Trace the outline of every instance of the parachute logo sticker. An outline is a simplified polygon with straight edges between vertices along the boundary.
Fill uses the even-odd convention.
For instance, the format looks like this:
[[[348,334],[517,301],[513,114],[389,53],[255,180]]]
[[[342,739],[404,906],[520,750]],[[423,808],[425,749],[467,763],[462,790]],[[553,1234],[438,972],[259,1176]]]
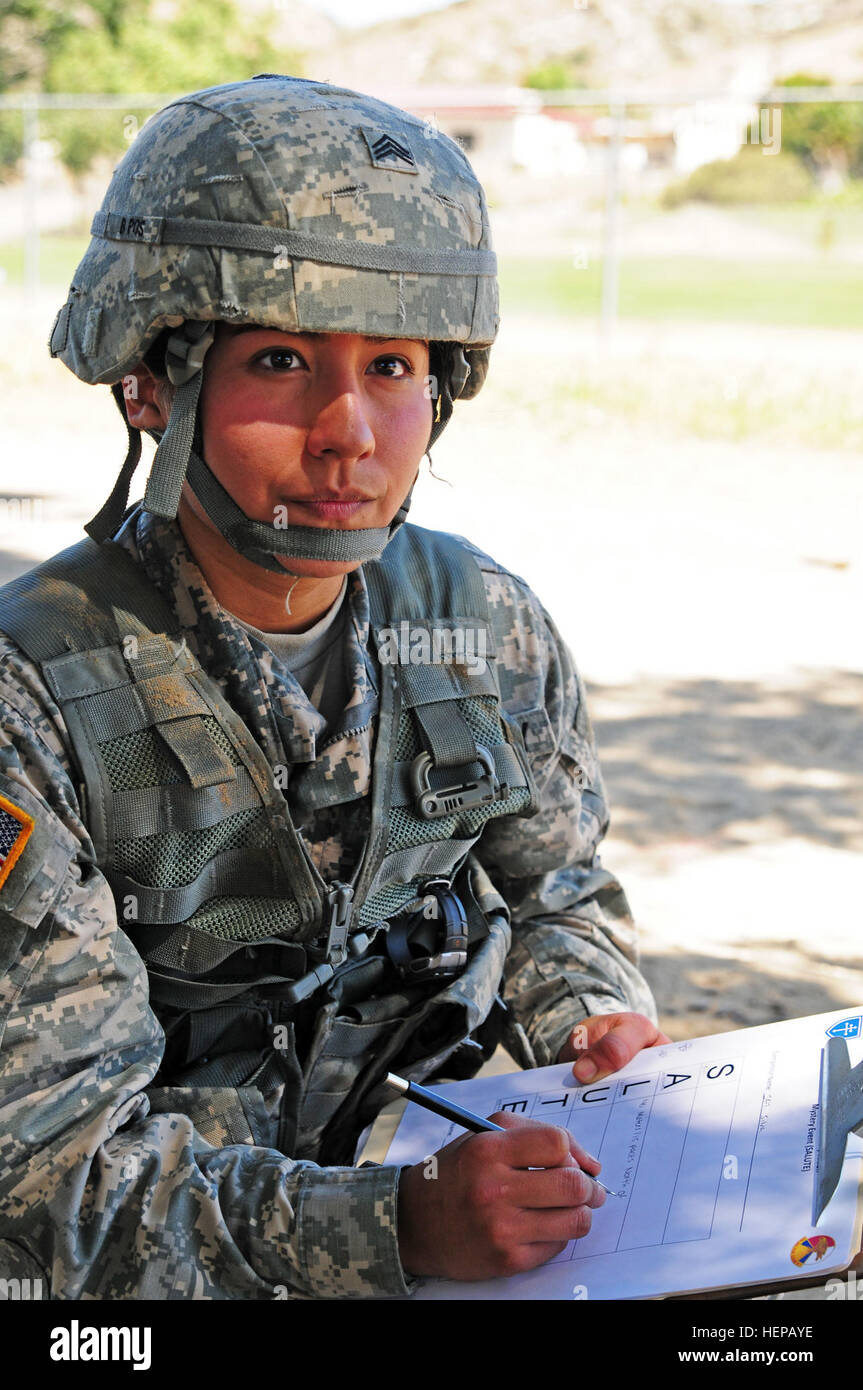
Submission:
[[[34,818],[0,794],[0,888],[5,883],[24,848],[35,825]]]
[[[861,1017],[860,1015],[854,1017],[842,1020],[836,1023],[826,1031],[828,1036],[844,1038],[860,1037]]]
[[[823,1259],[828,1252],[835,1247],[834,1239],[826,1235],[816,1235],[798,1240],[792,1248],[789,1256],[796,1266],[801,1267],[809,1263],[815,1263]]]
[[[401,140],[384,131],[367,127],[360,127],[370,152],[372,166],[413,174],[419,172],[410,148]]]

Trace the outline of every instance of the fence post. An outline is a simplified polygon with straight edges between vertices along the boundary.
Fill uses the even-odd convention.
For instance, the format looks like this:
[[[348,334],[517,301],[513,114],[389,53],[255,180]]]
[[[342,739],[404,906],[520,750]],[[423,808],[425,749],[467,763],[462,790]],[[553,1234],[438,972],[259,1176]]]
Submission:
[[[39,191],[37,147],[39,136],[39,98],[37,93],[29,93],[22,104],[23,126],[23,146],[25,162],[25,284],[28,290],[34,294],[38,291],[40,280],[40,240],[38,210],[38,195]]]
[[[625,102],[616,101],[609,106],[611,128],[607,151],[605,209],[603,231],[601,313],[600,327],[603,337],[609,336],[617,321],[619,280],[619,255],[618,232],[620,191],[621,155],[626,107]]]

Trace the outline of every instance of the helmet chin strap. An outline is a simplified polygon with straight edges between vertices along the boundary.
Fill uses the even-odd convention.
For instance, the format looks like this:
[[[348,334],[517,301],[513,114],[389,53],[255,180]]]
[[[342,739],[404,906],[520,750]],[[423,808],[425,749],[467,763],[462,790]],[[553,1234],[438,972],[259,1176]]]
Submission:
[[[224,488],[198,453],[191,449],[188,458],[187,480],[198,501],[218,531],[236,551],[252,562],[273,572],[287,572],[275,556],[359,564],[379,558],[386,545],[406,518],[410,502],[407,498],[388,527],[349,529],[271,524],[248,517]]]

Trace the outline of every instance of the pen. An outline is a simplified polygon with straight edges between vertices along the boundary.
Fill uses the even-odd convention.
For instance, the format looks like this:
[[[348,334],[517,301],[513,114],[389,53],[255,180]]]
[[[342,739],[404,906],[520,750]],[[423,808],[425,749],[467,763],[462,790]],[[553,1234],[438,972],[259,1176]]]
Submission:
[[[410,1082],[389,1072],[384,1083],[398,1092],[408,1100],[475,1133],[490,1132],[504,1132],[503,1127],[495,1123],[442,1098],[437,1094],[414,1082]],[[599,1179],[588,1174],[608,1195],[615,1196],[622,1195],[608,1189]]]

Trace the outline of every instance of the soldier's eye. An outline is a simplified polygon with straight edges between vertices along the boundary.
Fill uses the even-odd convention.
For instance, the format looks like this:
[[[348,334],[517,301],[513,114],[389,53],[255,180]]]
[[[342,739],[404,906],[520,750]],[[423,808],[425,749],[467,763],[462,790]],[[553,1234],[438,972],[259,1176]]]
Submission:
[[[276,372],[290,371],[292,363],[303,363],[303,358],[294,350],[286,347],[267,350],[256,357],[256,363],[261,364]]]
[[[403,377],[414,373],[409,361],[401,357],[384,355],[377,357],[372,365],[376,368],[384,367],[383,375],[395,378]],[[391,367],[397,368],[393,372],[386,369]]]

